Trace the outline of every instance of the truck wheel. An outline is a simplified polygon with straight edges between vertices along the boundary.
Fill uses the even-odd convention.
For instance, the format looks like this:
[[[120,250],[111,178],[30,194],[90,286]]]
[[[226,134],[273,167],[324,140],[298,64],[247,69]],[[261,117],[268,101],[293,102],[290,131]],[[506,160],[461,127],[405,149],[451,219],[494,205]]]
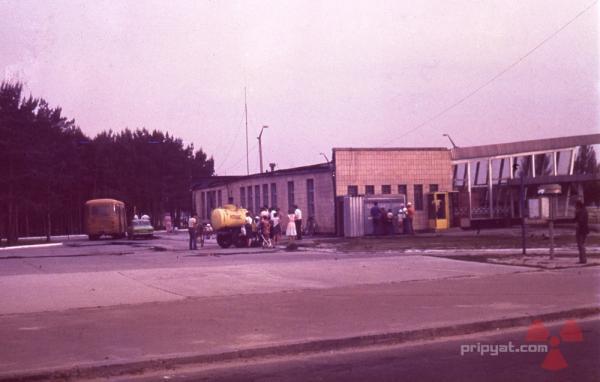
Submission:
[[[232,238],[230,234],[218,234],[217,237],[217,242],[220,247],[225,248],[229,248],[232,244]]]
[[[235,247],[240,248],[246,247],[247,245],[247,240],[245,236],[238,236],[237,239],[234,244],[235,244]]]

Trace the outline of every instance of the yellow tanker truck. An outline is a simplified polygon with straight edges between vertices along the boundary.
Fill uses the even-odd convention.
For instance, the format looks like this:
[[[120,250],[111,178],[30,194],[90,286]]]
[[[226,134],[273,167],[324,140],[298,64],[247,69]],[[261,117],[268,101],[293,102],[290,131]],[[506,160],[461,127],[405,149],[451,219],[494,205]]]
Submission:
[[[232,244],[238,247],[242,247],[246,245],[246,237],[242,233],[242,228],[245,224],[247,210],[231,204],[227,204],[222,207],[214,209],[211,214],[211,224],[217,236],[217,243],[223,248],[229,248]]]

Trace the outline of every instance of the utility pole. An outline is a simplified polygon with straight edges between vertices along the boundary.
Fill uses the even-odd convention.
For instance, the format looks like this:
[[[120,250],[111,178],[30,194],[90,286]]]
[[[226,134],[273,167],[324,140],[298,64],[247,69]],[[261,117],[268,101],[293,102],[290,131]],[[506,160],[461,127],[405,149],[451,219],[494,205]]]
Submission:
[[[513,166],[513,173],[517,171],[520,167],[520,193],[520,206],[521,224],[522,246],[522,254],[526,256],[526,238],[525,217],[524,211],[525,209],[525,198],[526,200],[524,180],[525,176],[525,168],[516,163]]]
[[[260,173],[263,173],[263,166],[262,147],[262,134],[264,129],[269,127],[265,125],[264,125],[261,130],[258,137],[257,137],[259,144],[259,153],[260,169]]]
[[[247,104],[246,87],[244,88],[245,104],[245,120],[246,140],[246,147],[247,167],[247,175],[249,175],[249,157],[248,138],[248,127],[247,108]]]

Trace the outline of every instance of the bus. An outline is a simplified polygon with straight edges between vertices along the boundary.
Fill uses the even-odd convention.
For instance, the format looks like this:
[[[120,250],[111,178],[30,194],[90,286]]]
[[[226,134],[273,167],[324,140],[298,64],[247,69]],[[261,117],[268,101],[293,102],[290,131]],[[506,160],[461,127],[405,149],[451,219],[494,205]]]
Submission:
[[[86,201],[84,211],[86,232],[90,240],[97,240],[103,235],[109,235],[114,238],[120,238],[125,237],[127,229],[127,223],[124,203],[114,199],[96,199]]]

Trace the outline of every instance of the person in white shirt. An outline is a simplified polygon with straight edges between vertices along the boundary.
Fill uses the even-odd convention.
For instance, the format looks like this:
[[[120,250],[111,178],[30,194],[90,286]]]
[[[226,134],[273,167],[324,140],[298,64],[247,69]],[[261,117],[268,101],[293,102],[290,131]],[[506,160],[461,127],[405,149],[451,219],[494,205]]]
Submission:
[[[280,217],[278,212],[277,212],[274,208],[272,217],[273,216],[271,220],[273,225],[272,236],[272,238],[275,246],[278,244],[279,237],[281,234]]]
[[[191,216],[188,221],[189,243],[189,249],[192,250],[196,250],[197,248],[197,230],[198,220],[196,219],[196,215]]]
[[[294,221],[296,228],[297,239],[300,240],[302,239],[302,229],[301,231],[302,223],[302,212],[298,206],[294,204],[294,213],[295,217]]]

